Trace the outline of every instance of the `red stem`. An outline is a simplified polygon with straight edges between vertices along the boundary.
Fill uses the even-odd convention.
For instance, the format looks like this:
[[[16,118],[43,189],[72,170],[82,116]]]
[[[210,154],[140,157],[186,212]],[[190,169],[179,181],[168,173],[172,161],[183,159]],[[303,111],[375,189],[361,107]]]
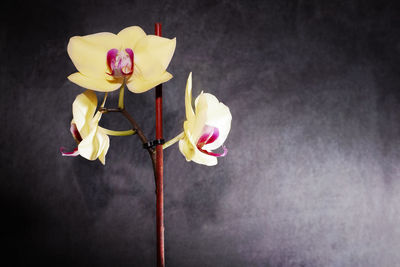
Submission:
[[[156,175],[157,179],[156,184],[156,213],[157,235],[157,267],[165,267],[164,248],[164,230],[163,197],[163,150],[162,145],[156,145]],[[163,139],[162,122],[162,84],[156,86],[156,139]],[[156,22],[155,27],[155,35],[161,36],[161,24]]]

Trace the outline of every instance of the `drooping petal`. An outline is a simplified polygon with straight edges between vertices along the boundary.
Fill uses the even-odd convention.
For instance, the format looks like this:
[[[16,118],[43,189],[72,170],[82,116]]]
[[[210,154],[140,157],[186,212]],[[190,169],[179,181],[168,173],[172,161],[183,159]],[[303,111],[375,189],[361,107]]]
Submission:
[[[108,136],[100,131],[100,128],[98,131],[98,137],[96,137],[100,140],[100,144],[101,144],[99,149],[98,158],[103,165],[105,165],[105,156],[108,151],[110,145],[110,141]]]
[[[139,76],[135,76],[135,72],[127,82],[127,86],[130,91],[134,93],[142,93],[147,91],[162,83],[166,82],[172,78],[171,74],[165,71],[162,75],[155,79],[144,79],[146,78]]]
[[[140,40],[146,36],[145,32],[139,27],[137,26],[132,26],[126,28],[122,30],[117,34],[120,39],[122,40],[123,46],[123,47],[128,48],[134,49],[136,45]]]
[[[163,74],[166,70],[171,60],[175,50],[176,43],[176,39],[169,39],[157,36],[149,35],[139,40],[134,49],[135,57],[135,73],[143,77],[148,80],[159,76]]]
[[[81,156],[89,160],[94,160],[98,158],[106,150],[108,150],[109,144],[109,137],[100,131],[98,126],[98,122],[101,117],[101,113],[97,112],[95,116],[90,123],[91,125],[90,132],[88,136],[82,140],[78,147]]]
[[[91,122],[92,127],[97,129],[96,132],[96,138],[98,145],[99,143],[98,150],[96,157],[97,158],[103,163],[103,166],[105,163],[105,155],[107,152],[109,147],[110,141],[108,135],[104,133],[104,132],[101,127],[98,126],[100,118],[101,118],[102,114],[101,112],[97,112],[95,116],[93,118]],[[102,158],[99,157],[103,156],[102,157]]]
[[[70,81],[84,88],[85,88],[96,91],[103,92],[109,92],[114,91],[120,88],[121,84],[122,86],[123,79],[112,79],[108,80],[103,76],[107,75],[109,75],[104,73],[102,78],[100,78],[96,79],[85,76],[78,72],[74,73],[67,77]]]
[[[67,49],[69,55],[73,63],[80,73],[84,74],[85,76],[97,79],[104,79],[104,73],[108,71],[106,56],[108,51],[114,48],[120,50],[122,46],[122,41],[117,35],[110,33],[104,32],[83,36],[75,36],[70,39]],[[87,89],[93,89],[92,87]]]
[[[109,139],[107,143],[107,148],[103,150],[102,151],[98,158],[100,162],[104,165],[105,165],[105,156],[108,150],[109,146]]]
[[[96,138],[96,134],[97,130],[96,128],[93,128],[87,137],[83,139],[83,141],[78,145],[78,149],[81,156],[89,160],[96,160],[99,149],[100,144]]]
[[[96,93],[90,90],[87,90],[83,93],[78,95],[72,105],[73,121],[76,125],[76,127],[80,134],[81,138],[85,138],[89,135],[90,129],[90,125],[89,123],[93,117],[94,114],[97,107],[97,98]]]

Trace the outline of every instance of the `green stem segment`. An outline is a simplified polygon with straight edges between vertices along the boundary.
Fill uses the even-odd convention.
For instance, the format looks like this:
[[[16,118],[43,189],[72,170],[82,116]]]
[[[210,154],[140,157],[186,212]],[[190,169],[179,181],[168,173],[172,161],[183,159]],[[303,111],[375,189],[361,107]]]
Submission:
[[[184,138],[184,132],[181,133],[172,139],[168,141],[163,144],[163,149],[165,149],[174,144],[180,140]]]
[[[105,134],[113,136],[128,136],[136,134],[136,131],[135,131],[131,129],[132,130],[120,131],[110,130],[99,126],[99,130],[100,128]]]
[[[124,96],[125,82],[124,82],[121,87],[120,89],[119,96],[118,106],[120,109],[124,109]]]

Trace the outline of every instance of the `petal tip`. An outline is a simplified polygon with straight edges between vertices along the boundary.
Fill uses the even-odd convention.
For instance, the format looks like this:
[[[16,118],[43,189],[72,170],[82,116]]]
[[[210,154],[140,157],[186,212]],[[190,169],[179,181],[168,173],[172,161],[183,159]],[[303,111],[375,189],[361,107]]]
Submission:
[[[62,156],[73,157],[75,157],[79,155],[79,153],[78,148],[76,148],[71,152],[65,152],[66,148],[64,147],[60,147],[60,151]]]

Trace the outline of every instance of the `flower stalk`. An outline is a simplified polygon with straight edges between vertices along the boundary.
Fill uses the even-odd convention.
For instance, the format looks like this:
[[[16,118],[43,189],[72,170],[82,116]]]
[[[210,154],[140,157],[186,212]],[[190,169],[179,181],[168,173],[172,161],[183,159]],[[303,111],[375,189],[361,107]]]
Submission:
[[[181,132],[180,134],[168,141],[163,144],[163,149],[165,149],[174,144],[183,138],[184,138],[184,132]]]
[[[119,95],[118,108],[123,109],[124,109],[124,94],[125,88],[125,84],[124,82],[120,89]]]
[[[99,126],[99,130],[100,128],[105,134],[113,136],[128,136],[133,135],[137,132],[133,130],[119,131],[107,129]]]

